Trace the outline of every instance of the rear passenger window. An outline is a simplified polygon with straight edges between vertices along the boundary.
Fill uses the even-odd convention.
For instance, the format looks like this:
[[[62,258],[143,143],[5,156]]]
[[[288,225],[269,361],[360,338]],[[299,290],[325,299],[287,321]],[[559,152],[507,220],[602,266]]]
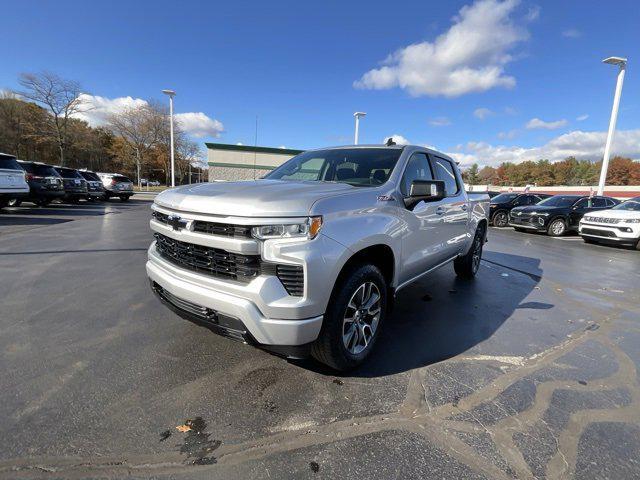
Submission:
[[[456,195],[459,191],[458,183],[455,174],[455,170],[451,162],[442,158],[433,156],[433,160],[434,172],[436,179],[441,180],[445,182],[445,191],[448,196]]]
[[[411,183],[415,180],[433,180],[433,176],[431,170],[426,154],[422,153],[415,153],[409,160],[406,167],[401,184],[401,193],[405,196],[409,195]]]
[[[595,208],[603,208],[607,206],[607,203],[605,199],[603,198],[593,198],[592,201],[592,206]]]

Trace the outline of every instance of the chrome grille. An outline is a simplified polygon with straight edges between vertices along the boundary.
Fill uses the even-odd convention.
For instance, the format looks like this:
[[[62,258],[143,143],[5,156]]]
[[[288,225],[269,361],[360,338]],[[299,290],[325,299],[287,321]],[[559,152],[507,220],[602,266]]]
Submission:
[[[604,224],[619,224],[621,219],[615,218],[609,218],[590,216],[585,216],[584,219],[585,221]]]
[[[221,223],[198,220],[194,220],[192,230],[196,232],[220,236],[240,238],[251,238],[250,229],[251,227],[246,226]],[[169,215],[158,211],[153,211],[152,215],[159,223],[169,224],[168,219]]]

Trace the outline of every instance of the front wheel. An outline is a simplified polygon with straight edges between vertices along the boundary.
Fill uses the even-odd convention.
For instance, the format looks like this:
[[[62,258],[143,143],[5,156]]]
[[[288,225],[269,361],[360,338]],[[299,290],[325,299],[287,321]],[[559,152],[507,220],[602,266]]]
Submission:
[[[564,235],[567,229],[566,224],[564,220],[559,218],[552,221],[547,228],[547,232],[549,236],[558,237]]]
[[[467,253],[463,256],[459,257],[454,260],[454,270],[459,277],[465,279],[471,279],[475,277],[479,269],[482,256],[484,241],[484,227],[480,226],[476,231],[471,247]]]
[[[368,264],[357,267],[341,278],[334,288],[319,336],[313,345],[311,351],[313,357],[320,362],[338,371],[346,371],[359,365],[368,357],[372,350],[385,317],[387,304],[387,285],[381,272],[376,266]]]
[[[506,211],[499,211],[494,214],[493,219],[493,226],[498,227],[502,228],[507,226],[508,224],[508,215]]]

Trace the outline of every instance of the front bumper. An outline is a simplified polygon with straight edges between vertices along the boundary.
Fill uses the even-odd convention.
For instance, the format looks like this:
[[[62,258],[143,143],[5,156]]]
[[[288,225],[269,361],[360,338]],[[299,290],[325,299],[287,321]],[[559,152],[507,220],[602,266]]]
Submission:
[[[299,315],[299,310],[291,307],[274,307],[284,290],[277,278],[260,276],[247,285],[235,287],[246,290],[245,295],[240,296],[224,291],[226,282],[214,279],[178,268],[159,256],[153,244],[149,250],[149,259],[146,265],[147,274],[150,280],[170,295],[179,304],[181,300],[197,307],[211,310],[216,316],[235,319],[240,327],[234,329],[241,332],[246,331],[245,341],[262,345],[296,346],[311,343],[317,338],[322,324],[323,315],[318,315],[308,318],[296,319],[294,315]],[[262,312],[270,310],[281,314],[276,318],[270,317]],[[295,318],[283,319],[282,315],[288,315]],[[251,301],[251,296],[259,301]],[[267,304],[268,300],[272,300],[271,304]]]
[[[622,223],[614,225],[604,225],[588,222],[581,222],[579,228],[579,233],[581,236],[607,243],[626,245],[636,245],[640,239],[640,224],[632,224]]]
[[[546,230],[547,226],[547,217],[538,216],[534,217],[524,218],[526,219],[510,216],[509,217],[508,225],[512,227],[533,230],[538,231],[542,231]]]

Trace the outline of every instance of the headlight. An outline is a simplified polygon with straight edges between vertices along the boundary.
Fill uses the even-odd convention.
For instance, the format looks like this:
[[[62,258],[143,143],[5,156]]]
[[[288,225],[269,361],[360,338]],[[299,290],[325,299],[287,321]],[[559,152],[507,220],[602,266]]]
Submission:
[[[322,225],[322,216],[310,217],[303,223],[291,224],[279,224],[258,226],[251,228],[252,237],[262,240],[280,238],[298,238],[305,237],[309,239],[315,238],[321,229]]]
[[[627,223],[640,223],[640,219],[628,219],[624,222]]]

